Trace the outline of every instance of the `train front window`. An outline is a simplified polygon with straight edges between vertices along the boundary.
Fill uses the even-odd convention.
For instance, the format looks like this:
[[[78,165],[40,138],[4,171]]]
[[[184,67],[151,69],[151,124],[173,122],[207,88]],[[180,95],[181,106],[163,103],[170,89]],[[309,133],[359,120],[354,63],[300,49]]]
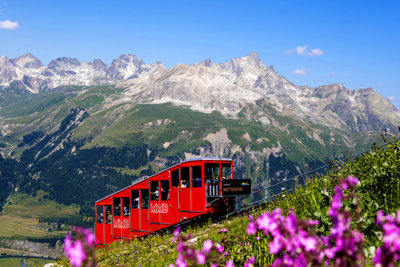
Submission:
[[[201,187],[202,187],[201,167],[202,166],[193,166],[192,169],[192,187],[196,188]]]
[[[159,184],[158,186],[159,182],[157,181],[151,181],[151,200],[155,200],[155,201],[159,200]]]
[[[219,181],[220,177],[219,178],[220,173],[219,172],[220,170],[219,163],[206,163],[205,166],[205,177],[206,183],[214,183]]]
[[[103,223],[104,221],[103,206],[97,206],[96,209],[96,214],[97,218],[96,222],[99,223]]]
[[[116,216],[120,216],[121,214],[120,204],[121,202],[120,198],[115,198],[113,201],[113,215]]]
[[[169,181],[165,180],[164,180],[162,181],[161,182],[161,200],[165,201],[169,200],[170,191],[169,186]]]
[[[187,167],[183,167],[185,168],[181,168],[181,186],[182,188],[186,188],[190,187],[189,182],[189,168]]]
[[[139,191],[137,190],[131,190],[132,207],[132,209],[138,209],[139,207]]]
[[[179,185],[179,169],[177,169],[171,172],[171,186],[174,187],[178,187]]]
[[[232,164],[230,163],[222,163],[222,179],[232,179]]]
[[[122,197],[123,205],[123,216],[129,216],[130,212],[130,206],[129,208],[130,204],[129,206],[130,202],[130,199],[128,197],[124,197],[123,199]]]
[[[149,207],[149,190],[147,189],[141,189],[141,209],[148,209]]]
[[[111,224],[112,220],[111,209],[111,205],[105,205],[105,213],[106,217],[105,219],[107,224]]]

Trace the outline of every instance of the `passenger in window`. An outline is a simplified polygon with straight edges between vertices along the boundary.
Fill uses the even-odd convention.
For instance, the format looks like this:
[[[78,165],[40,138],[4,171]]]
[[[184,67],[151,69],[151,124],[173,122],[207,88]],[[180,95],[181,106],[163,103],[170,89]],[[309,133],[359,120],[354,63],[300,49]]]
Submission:
[[[201,187],[201,178],[194,178],[193,181],[193,187]]]
[[[103,223],[103,213],[100,213],[100,223]]]
[[[134,209],[138,209],[139,207],[139,197],[137,197],[136,199],[135,197],[132,207]]]
[[[129,210],[127,206],[124,206],[123,209],[123,216],[129,216]]]
[[[106,215],[106,223],[110,224],[112,219],[111,213],[110,210],[107,210]]]
[[[181,185],[182,188],[187,188],[188,187],[188,183],[185,177],[183,180],[182,178]]]
[[[120,214],[120,209],[119,204],[118,206],[114,206],[114,216],[120,216],[121,212]]]
[[[167,188],[161,187],[161,200],[169,200],[169,191],[171,191]]]
[[[155,191],[150,193],[152,194],[152,200],[158,200],[159,198],[159,190],[158,186],[157,186]]]

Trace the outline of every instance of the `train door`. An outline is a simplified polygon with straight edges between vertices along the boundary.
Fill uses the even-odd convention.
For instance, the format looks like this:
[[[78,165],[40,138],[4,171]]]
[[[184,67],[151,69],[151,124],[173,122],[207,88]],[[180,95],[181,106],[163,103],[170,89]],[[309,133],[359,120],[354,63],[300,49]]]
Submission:
[[[140,231],[140,212],[139,205],[140,201],[139,190],[131,190],[131,231]]]
[[[130,198],[128,197],[122,197],[122,218],[121,222],[122,236],[123,239],[131,239],[130,222],[131,213],[130,202]]]
[[[179,192],[180,188],[179,187],[180,183],[179,178],[179,170],[178,168],[168,173],[171,179],[170,198],[169,203],[170,201],[169,209],[168,211],[170,219],[170,223],[173,224],[178,223],[181,215],[180,212],[180,197]]]
[[[113,205],[112,224],[112,237],[115,238],[121,238],[122,236],[122,221],[121,202],[121,198],[113,198]]]
[[[150,224],[156,224],[160,223],[160,215],[159,211],[160,207],[160,194],[159,181],[150,181]]]
[[[104,208],[105,212],[105,216],[104,233],[104,243],[106,244],[110,244],[112,241],[112,206],[110,205],[105,205]]]
[[[149,201],[149,190],[147,189],[140,189],[140,231],[143,232],[150,232],[149,207],[150,206]]]
[[[191,202],[192,202],[191,198],[190,177],[190,171],[189,167],[182,167],[180,170],[180,188],[179,192],[180,204],[180,209],[182,212],[186,212],[191,210]]]
[[[190,167],[191,179],[190,185],[191,187],[191,194],[190,196],[191,200],[191,204],[190,211],[195,212],[203,212],[205,208],[205,193],[203,183],[202,174],[202,170],[201,166],[192,166]]]
[[[160,218],[160,224],[169,224],[170,222],[170,216],[169,212],[170,204],[170,185],[168,180],[161,180],[160,183],[160,197],[160,204],[159,208]]]
[[[104,206],[102,205],[98,205],[100,206],[96,206],[96,221],[95,228],[96,240],[96,244],[100,245],[101,244],[105,244],[105,225]]]

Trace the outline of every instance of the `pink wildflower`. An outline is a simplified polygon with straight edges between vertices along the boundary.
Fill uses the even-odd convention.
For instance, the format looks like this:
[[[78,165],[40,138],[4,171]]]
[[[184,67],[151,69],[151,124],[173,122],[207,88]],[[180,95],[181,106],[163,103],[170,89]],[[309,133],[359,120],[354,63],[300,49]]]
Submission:
[[[209,253],[211,250],[213,246],[213,242],[210,240],[206,240],[205,242],[204,240],[202,251],[203,251],[207,253]]]

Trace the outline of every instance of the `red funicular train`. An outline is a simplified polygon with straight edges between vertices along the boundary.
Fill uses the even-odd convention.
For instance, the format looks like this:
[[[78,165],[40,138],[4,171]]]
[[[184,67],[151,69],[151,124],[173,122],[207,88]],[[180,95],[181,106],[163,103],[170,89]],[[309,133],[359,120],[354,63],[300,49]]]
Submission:
[[[224,158],[200,158],[182,162],[166,169],[149,177],[143,177],[136,180],[129,186],[99,200],[95,204],[95,229],[97,246],[105,245],[117,240],[126,240],[147,235],[151,233],[183,222],[205,214],[217,212],[223,213],[228,211],[232,206],[234,196],[247,194],[251,194],[251,179],[233,179],[233,160]]]

